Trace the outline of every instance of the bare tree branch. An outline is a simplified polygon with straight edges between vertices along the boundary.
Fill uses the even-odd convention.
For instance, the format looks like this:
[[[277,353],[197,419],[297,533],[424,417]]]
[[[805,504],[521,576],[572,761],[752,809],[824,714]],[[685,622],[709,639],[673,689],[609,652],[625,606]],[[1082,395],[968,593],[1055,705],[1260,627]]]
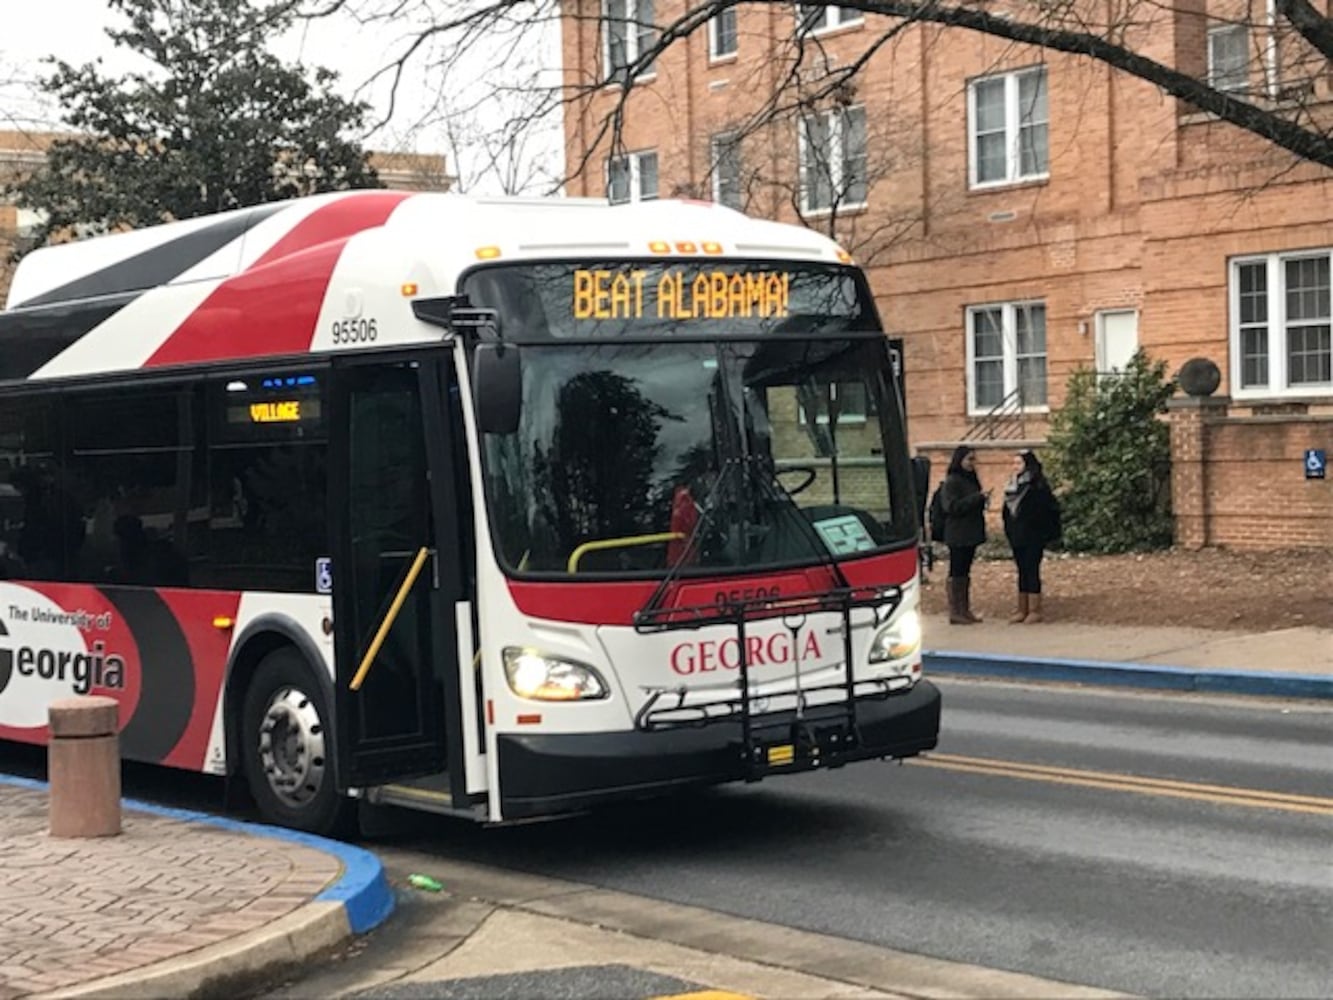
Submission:
[[[1326,58],[1333,60],[1333,25],[1328,18],[1318,13],[1308,0],[1277,0],[1276,9],[1279,16],[1289,21],[1298,32]]]

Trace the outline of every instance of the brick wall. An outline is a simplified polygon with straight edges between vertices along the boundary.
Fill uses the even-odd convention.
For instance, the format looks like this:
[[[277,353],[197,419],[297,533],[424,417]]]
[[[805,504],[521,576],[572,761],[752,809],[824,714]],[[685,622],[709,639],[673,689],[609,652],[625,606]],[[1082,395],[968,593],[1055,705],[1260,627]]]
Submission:
[[[1333,545],[1333,479],[1306,480],[1303,462],[1305,449],[1321,448],[1333,456],[1333,416],[1304,414],[1277,416],[1233,416],[1227,399],[1177,400],[1172,404],[1173,500],[1177,521],[1177,544],[1192,548],[1213,545],[1242,549],[1327,548]]]

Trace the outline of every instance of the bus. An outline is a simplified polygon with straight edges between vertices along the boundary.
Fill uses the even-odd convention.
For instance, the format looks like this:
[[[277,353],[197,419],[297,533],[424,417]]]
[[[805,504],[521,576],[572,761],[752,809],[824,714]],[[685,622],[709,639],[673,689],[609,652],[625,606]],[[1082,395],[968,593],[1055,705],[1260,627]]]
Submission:
[[[916,512],[896,363],[864,276],[836,244],[804,228],[758,220],[710,203],[669,200],[614,206],[586,199],[472,199],[459,195],[360,190],[293,200],[41,248],[18,263],[0,327],[0,739],[42,744],[52,699],[96,693],[119,701],[122,757],[243,779],[266,820],[318,833],[341,829],[363,804],[407,806],[496,824],[585,810],[604,802],[918,754],[937,745],[941,695],[922,675]]]

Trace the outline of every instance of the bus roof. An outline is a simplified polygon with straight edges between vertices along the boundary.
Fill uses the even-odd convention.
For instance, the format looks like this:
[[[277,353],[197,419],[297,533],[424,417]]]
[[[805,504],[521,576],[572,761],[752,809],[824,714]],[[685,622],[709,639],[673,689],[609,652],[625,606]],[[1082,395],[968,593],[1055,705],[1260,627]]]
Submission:
[[[395,234],[403,246],[430,247],[471,267],[482,247],[499,259],[570,257],[612,259],[655,255],[664,243],[677,253],[686,245],[716,244],[721,255],[757,258],[839,261],[839,247],[824,236],[802,227],[754,219],[711,202],[665,199],[617,205],[596,198],[473,198],[457,194],[358,191],[312,196],[41,248],[27,255],[16,268],[6,308],[30,308],[147,290],[160,285],[230,278],[258,262],[271,263],[276,255],[310,252],[311,247],[379,228]]]
[[[38,249],[20,261],[5,310],[0,312],[0,382],[91,376],[113,372],[439,340],[444,332],[413,317],[411,300],[456,295],[462,274],[480,265],[527,260],[584,260],[608,263],[638,259],[744,259],[838,264],[848,259],[832,241],[805,228],[753,219],[711,203],[663,200],[617,206],[585,199],[473,199],[461,195],[374,190],[330,194],[271,204]]]

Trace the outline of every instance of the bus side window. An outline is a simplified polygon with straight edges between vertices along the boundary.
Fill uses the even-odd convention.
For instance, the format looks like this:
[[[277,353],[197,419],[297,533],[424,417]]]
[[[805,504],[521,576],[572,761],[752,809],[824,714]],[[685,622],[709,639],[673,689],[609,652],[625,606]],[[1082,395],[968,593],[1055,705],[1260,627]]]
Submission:
[[[206,399],[209,433],[206,528],[201,537],[199,559],[194,569],[194,584],[219,589],[313,592],[315,560],[328,554],[327,523],[328,466],[323,374],[275,372],[260,376],[241,376],[216,380],[209,385]]]
[[[77,514],[60,489],[61,475],[56,463],[53,409],[46,401],[23,396],[0,399],[0,579],[63,580],[66,547],[73,544],[74,528],[81,527]]]
[[[78,543],[69,549],[68,578],[75,581],[154,587],[181,587],[189,585],[188,548],[191,522],[202,515],[195,500],[200,496],[195,397],[192,387],[180,386],[127,392],[121,389],[72,394],[66,410],[67,474],[81,520]]]

